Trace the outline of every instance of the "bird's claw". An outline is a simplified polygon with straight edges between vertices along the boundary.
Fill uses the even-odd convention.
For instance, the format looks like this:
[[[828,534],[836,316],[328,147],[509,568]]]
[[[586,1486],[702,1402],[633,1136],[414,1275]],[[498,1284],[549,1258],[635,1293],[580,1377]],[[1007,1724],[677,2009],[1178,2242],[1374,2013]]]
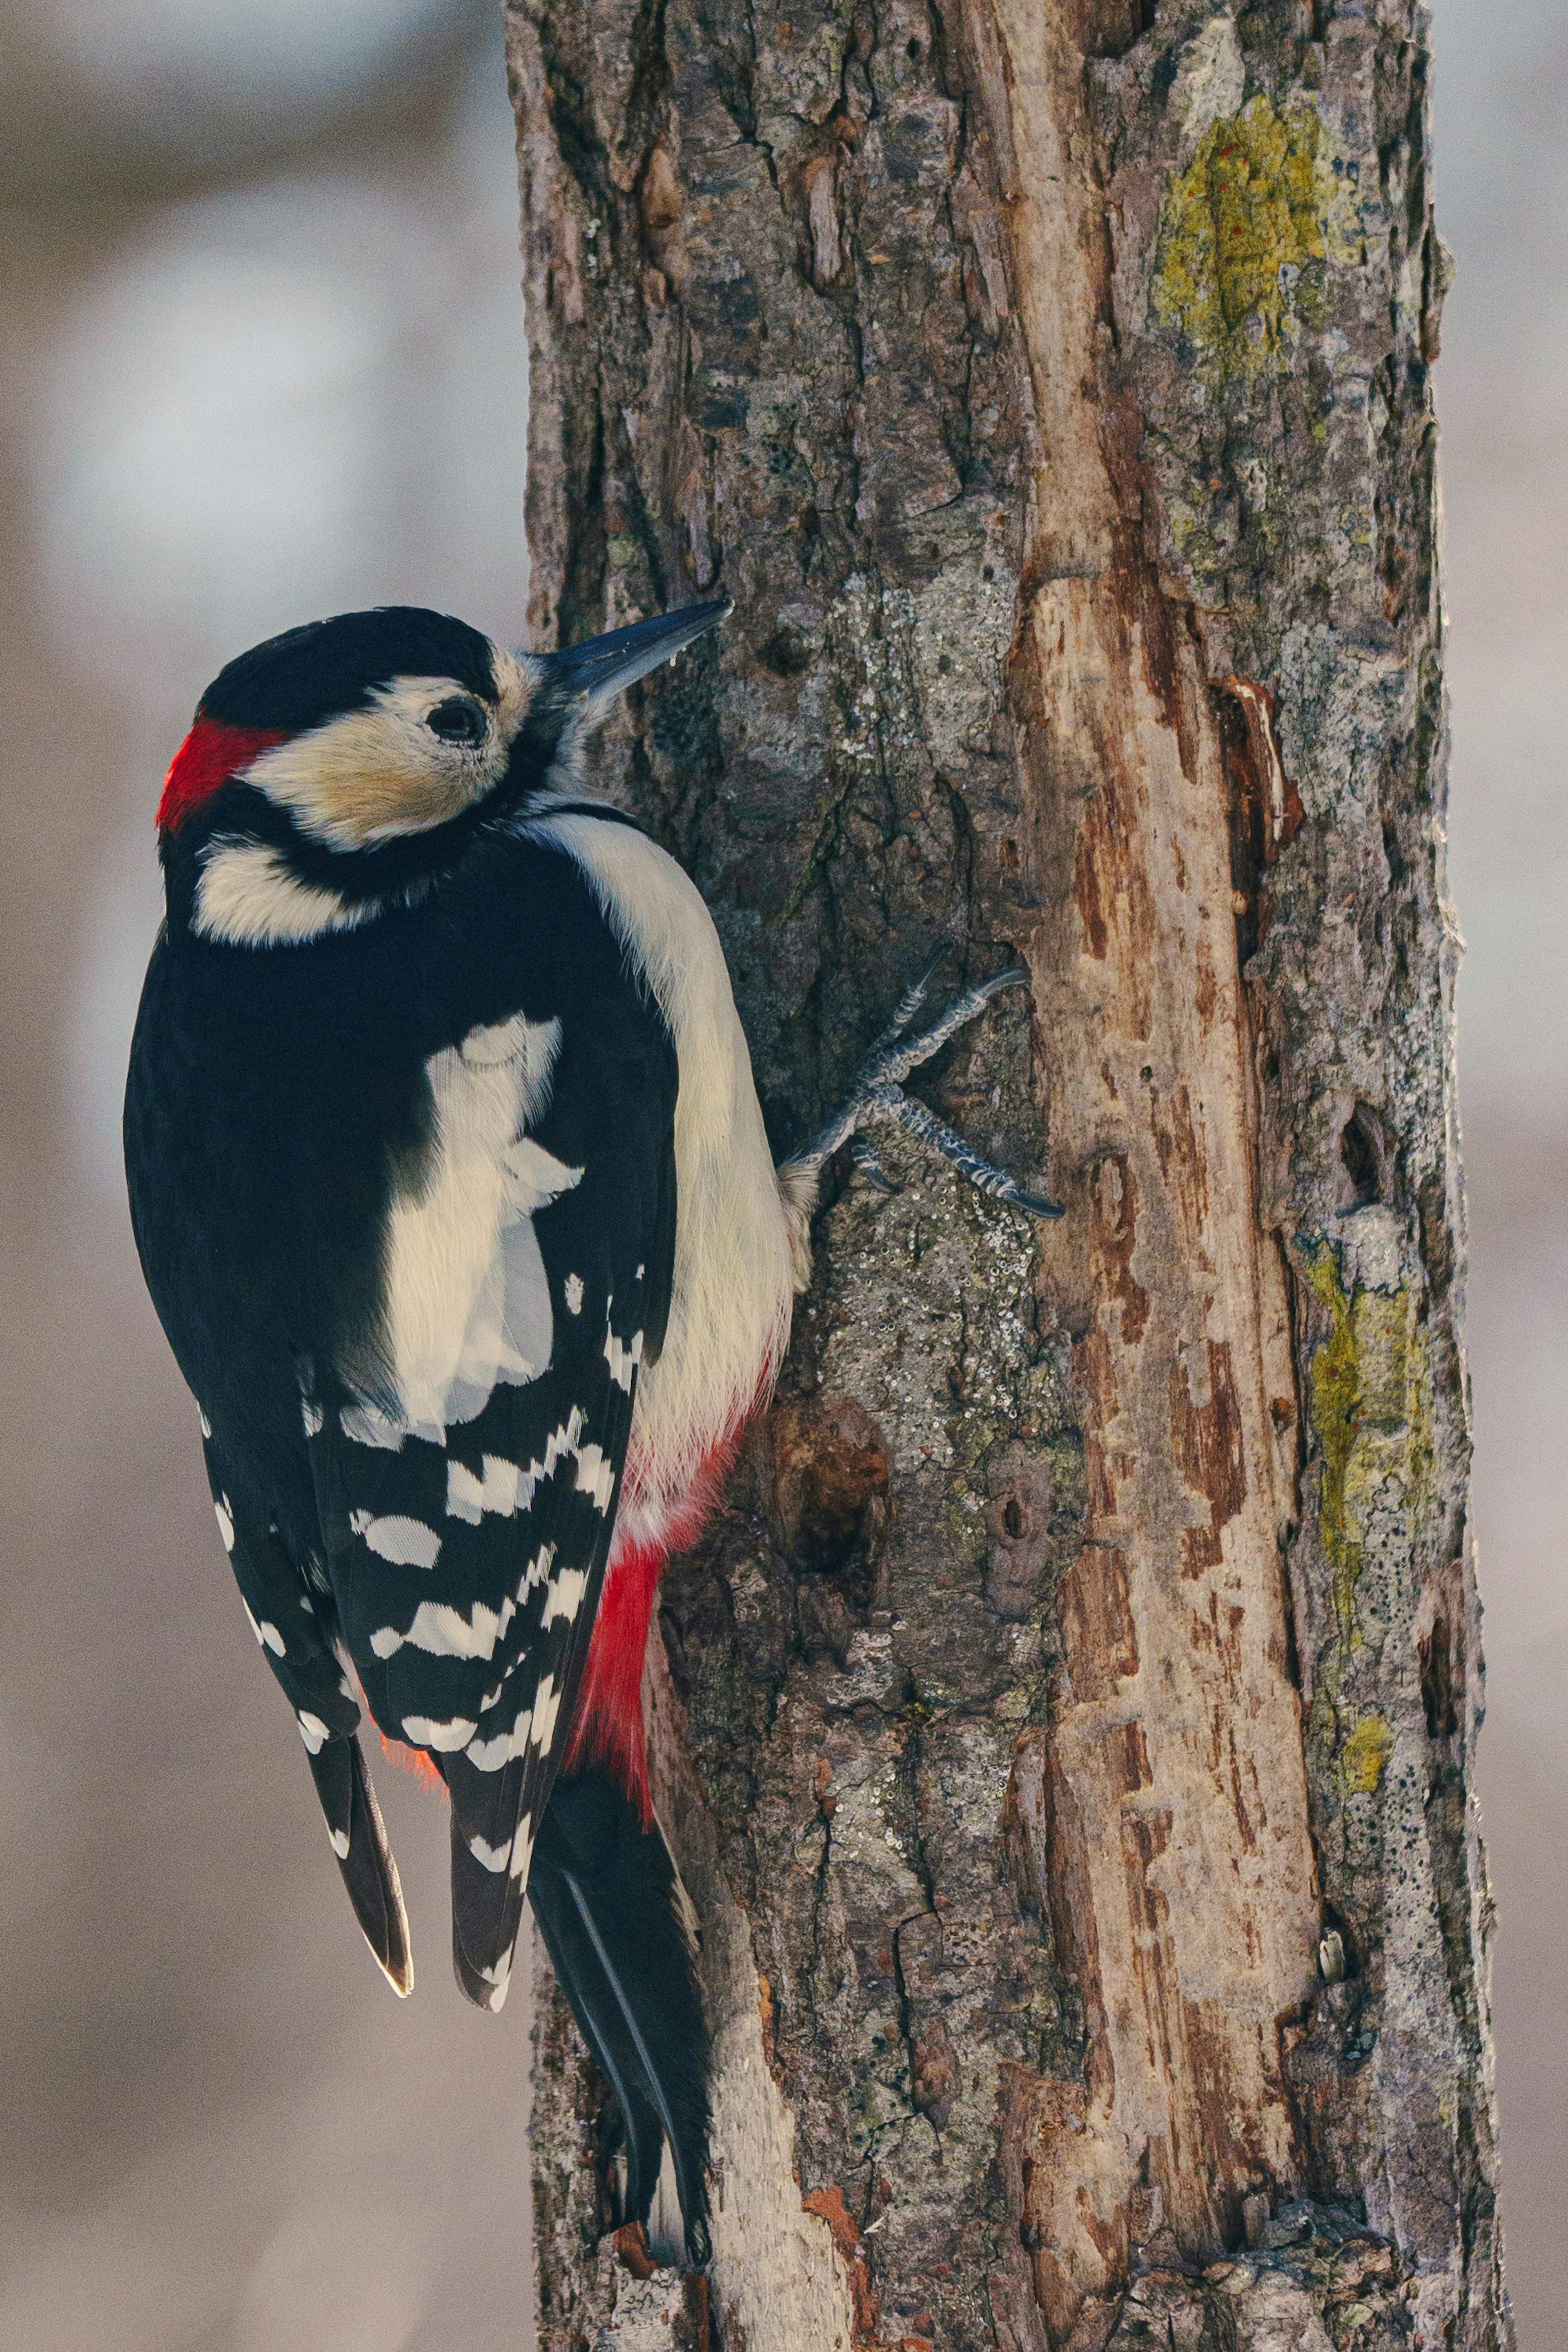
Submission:
[[[1028,982],[1027,971],[1014,966],[966,992],[933,1024],[912,1037],[905,1034],[924,1003],[931,981],[947,952],[940,950],[897,1003],[890,1021],[866,1055],[844,1106],[812,1141],[787,1165],[790,1170],[812,1175],[848,1139],[857,1166],[875,1191],[891,1195],[900,1189],[887,1178],[862,1129],[877,1118],[895,1121],[943,1156],[988,1195],[1046,1220],[1064,1214],[1061,1206],[1021,1189],[1013,1177],[977,1155],[956,1132],[903,1091],[902,1080],[934,1055],[957,1031],[974,1020],[996,993]]]
[[[871,1189],[886,1197],[894,1196],[903,1189],[886,1175],[870,1139],[862,1132],[856,1132],[851,1141],[852,1157],[858,1171]]]

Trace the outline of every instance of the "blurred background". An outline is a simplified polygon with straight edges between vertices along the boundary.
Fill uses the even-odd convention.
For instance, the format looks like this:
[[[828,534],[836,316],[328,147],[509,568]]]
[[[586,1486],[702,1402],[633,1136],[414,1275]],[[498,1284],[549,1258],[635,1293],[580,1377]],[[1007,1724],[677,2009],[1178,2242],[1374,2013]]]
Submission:
[[[495,7],[470,0],[0,0],[0,510],[12,559],[1,582],[0,1209],[5,1521],[0,1629],[0,2352],[522,2352],[531,2343],[524,2000],[486,2021],[458,1999],[446,1963],[445,1824],[415,1785],[384,1765],[377,1776],[411,1901],[422,1997],[396,2006],[353,1934],[308,1784],[216,1547],[190,1405],[143,1297],[123,1203],[117,1131],[124,1056],[160,898],[151,823],[161,774],[205,681],[235,650],[305,616],[393,599],[440,604],[514,642],[523,636],[526,374],[511,131]],[[1490,1693],[1481,1781],[1498,1908],[1496,1992],[1510,2259],[1522,2352],[1552,2352],[1568,2134],[1568,1602],[1562,1479],[1568,1464],[1568,766],[1562,707],[1568,648],[1568,26],[1560,0],[1436,0],[1438,220],[1459,261],[1441,361],[1454,729],[1451,886],[1469,950],[1460,990],[1460,1069],[1470,1195],[1470,1341]]]

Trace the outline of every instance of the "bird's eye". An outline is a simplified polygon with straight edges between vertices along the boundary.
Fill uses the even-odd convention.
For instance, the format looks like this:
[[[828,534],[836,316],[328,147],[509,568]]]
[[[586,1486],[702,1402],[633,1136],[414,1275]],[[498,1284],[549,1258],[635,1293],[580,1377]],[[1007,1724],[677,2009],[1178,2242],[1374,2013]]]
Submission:
[[[486,715],[475,703],[464,698],[454,697],[443,701],[429,715],[425,724],[443,740],[454,744],[471,746],[483,742],[486,730]]]

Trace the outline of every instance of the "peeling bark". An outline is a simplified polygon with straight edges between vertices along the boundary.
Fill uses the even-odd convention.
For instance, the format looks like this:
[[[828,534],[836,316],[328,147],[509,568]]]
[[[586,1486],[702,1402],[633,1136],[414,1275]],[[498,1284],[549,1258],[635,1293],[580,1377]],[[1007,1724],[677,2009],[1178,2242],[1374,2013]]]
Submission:
[[[1466,1497],[1461,1206],[1450,1037],[1455,940],[1443,891],[1444,753],[1430,364],[1448,265],[1429,213],[1426,12],[1413,1],[989,0],[738,5],[736,0],[510,0],[530,341],[532,627],[547,646],[725,587],[736,622],[632,697],[604,740],[597,773],[691,868],[716,913],[778,1147],[815,1128],[914,970],[946,940],[956,981],[1025,961],[1033,1002],[1006,996],[935,1066],[936,1103],[970,1139],[1069,1206],[1046,1234],[893,1139],[887,1202],[838,1174],[781,1389],[701,1547],[670,1568],[649,1685],[655,1785],[705,1927],[704,1986],[718,2048],[712,2301],[602,2242],[591,2126],[603,2095],[546,1983],[537,2127],[543,2342],[779,2347],[1489,2347],[1505,2340],[1487,2020],[1485,1876],[1471,1792],[1481,1665]]]

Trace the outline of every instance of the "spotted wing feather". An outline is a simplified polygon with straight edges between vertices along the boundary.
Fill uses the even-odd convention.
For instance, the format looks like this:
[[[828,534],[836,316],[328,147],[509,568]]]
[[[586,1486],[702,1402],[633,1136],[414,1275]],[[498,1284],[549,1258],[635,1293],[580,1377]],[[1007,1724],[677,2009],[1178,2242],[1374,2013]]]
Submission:
[[[330,1370],[304,1406],[329,1572],[340,1622],[371,1712],[383,1731],[429,1753],[451,1792],[455,1961],[464,1991],[492,2009],[503,2000],[535,1840],[567,1743],[610,1546],[645,1335],[667,1317],[673,1252],[669,1200],[674,1094],[673,1055],[650,1045],[646,1009],[633,1001],[618,1031],[613,1000],[553,1045],[549,1102],[536,1099],[526,1144],[556,1171],[549,1196],[529,1208],[525,1245],[501,1241],[547,1289],[513,1314],[507,1267],[476,1297],[502,1301],[488,1352],[465,1340],[462,1360],[514,1366],[491,1379],[476,1411],[473,1383],[460,1396],[461,1415],[433,1426],[427,1397],[416,1415],[403,1398],[370,1395]],[[507,1336],[515,1324],[546,1364],[538,1369]]]
[[[204,1447],[218,1524],[253,1631],[296,1717],[334,1852],[356,1916],[380,1966],[401,1996],[412,1990],[413,1978],[408,1924],[398,1875],[357,1737],[361,1712],[325,1626],[331,1606],[291,1557],[277,1529],[267,1523],[227,1474],[216,1443],[209,1435]]]

